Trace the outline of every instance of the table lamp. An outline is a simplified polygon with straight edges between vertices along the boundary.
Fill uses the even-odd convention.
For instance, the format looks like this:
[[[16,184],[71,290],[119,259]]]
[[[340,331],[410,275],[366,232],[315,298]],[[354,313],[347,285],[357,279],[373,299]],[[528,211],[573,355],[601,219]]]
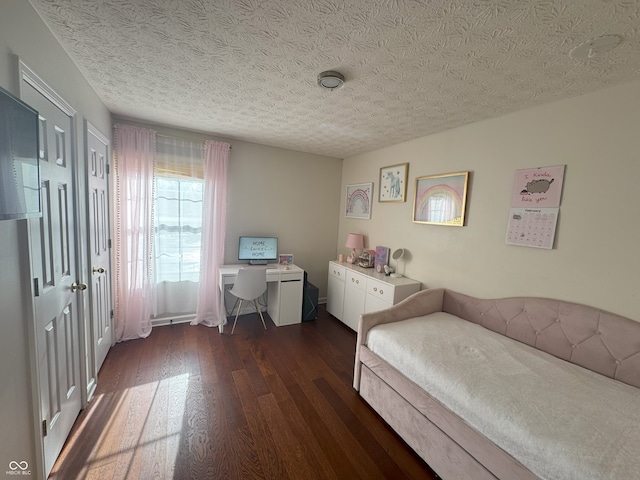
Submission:
[[[355,263],[357,258],[356,249],[364,249],[364,238],[362,234],[349,233],[345,245],[348,248],[352,248],[352,252],[346,259],[348,263]]]

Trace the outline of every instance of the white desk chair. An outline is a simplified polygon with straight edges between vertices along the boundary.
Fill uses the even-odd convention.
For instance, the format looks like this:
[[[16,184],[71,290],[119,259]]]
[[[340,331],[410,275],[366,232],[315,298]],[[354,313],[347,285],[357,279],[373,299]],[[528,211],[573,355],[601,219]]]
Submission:
[[[242,268],[238,270],[237,277],[233,286],[229,292],[239,299],[239,304],[236,313],[234,322],[231,333],[233,334],[241,307],[244,300],[253,301],[255,307],[261,318],[263,325],[266,331],[266,325],[261,311],[256,300],[267,290],[266,272],[266,268]]]

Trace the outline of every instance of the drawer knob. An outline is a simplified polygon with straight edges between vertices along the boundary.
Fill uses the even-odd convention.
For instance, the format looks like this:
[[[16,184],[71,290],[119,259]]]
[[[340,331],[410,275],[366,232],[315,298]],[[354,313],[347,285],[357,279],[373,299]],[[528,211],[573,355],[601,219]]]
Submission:
[[[378,288],[377,290],[377,287],[375,287],[373,288],[374,292],[377,292]]]
[[[380,292],[381,296],[383,294],[383,290],[381,288]]]

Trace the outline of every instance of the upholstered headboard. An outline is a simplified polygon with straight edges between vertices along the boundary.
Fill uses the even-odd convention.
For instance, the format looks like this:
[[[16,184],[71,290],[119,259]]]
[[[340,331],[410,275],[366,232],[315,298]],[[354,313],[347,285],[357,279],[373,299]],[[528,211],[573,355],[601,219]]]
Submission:
[[[588,306],[556,300],[531,297],[519,297],[499,299],[478,299],[445,289],[442,310],[553,355],[601,374],[640,388],[640,323],[624,317]]]

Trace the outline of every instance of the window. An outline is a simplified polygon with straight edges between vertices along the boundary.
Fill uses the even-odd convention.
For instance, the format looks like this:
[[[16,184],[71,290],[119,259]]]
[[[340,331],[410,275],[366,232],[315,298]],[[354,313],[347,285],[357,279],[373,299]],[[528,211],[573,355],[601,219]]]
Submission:
[[[202,225],[203,191],[204,185],[203,179],[193,178],[182,178],[163,176],[156,176],[156,208],[155,217],[156,221],[154,245],[155,249],[155,264],[156,282],[180,282],[184,281],[199,282]]]
[[[159,136],[156,139],[155,185],[154,206],[154,236],[153,240],[154,260],[154,278],[156,286],[154,316],[164,316],[178,314],[185,314],[196,311],[198,290],[200,275],[200,264],[202,243],[204,176],[204,144]]]
[[[117,340],[148,336],[151,328],[150,318],[164,318],[191,317],[191,323],[217,327],[224,319],[220,311],[219,296],[209,294],[217,289],[218,265],[222,262],[225,232],[227,167],[230,147],[228,143],[209,140],[198,142],[169,137],[148,129],[127,125],[116,125],[114,159],[116,201],[114,245],[115,251],[122,253],[114,259],[115,328]]]

